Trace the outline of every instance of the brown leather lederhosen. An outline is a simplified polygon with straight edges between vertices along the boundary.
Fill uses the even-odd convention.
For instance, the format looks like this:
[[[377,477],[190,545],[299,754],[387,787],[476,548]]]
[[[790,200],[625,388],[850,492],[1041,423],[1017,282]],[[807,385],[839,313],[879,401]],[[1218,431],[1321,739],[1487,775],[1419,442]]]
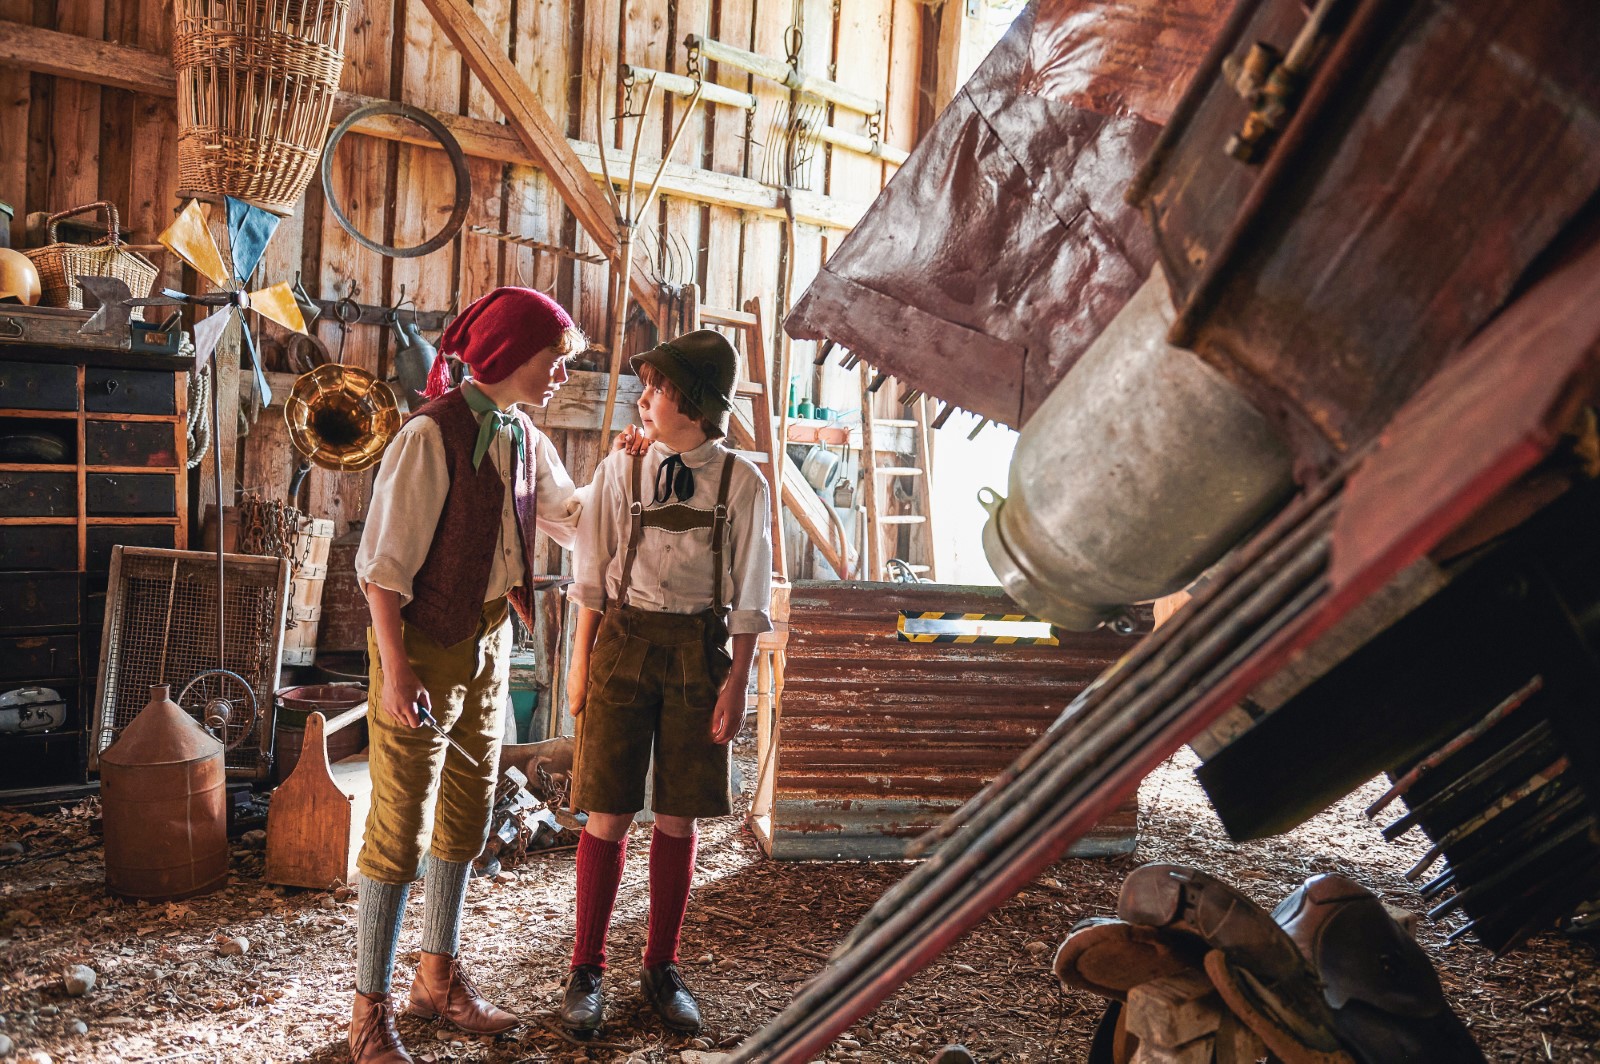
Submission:
[[[736,457],[729,453],[724,461],[715,508],[709,513],[675,502],[646,511],[643,504],[642,456],[633,457],[630,527],[617,597],[606,605],[590,658],[586,709],[581,717],[573,775],[572,807],[593,812],[628,813],[642,807],[650,754],[655,753],[653,809],[658,813],[692,817],[719,816],[729,812],[727,744],[716,744],[709,733],[716,700],[729,669],[727,617],[732,607],[724,601],[729,491]],[[696,614],[675,614],[641,609],[629,604],[632,572],[643,531],[648,526],[679,533],[710,528],[714,570],[712,604]]]

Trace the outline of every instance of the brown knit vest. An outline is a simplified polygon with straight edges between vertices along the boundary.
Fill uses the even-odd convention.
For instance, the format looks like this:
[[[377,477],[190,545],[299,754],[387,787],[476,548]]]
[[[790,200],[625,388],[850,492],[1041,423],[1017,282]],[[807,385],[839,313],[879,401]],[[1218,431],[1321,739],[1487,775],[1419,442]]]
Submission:
[[[486,455],[478,469],[473,470],[472,455],[479,429],[478,421],[458,388],[416,410],[415,416],[428,417],[438,425],[443,442],[450,486],[427,557],[413,579],[413,598],[402,610],[402,617],[443,646],[451,646],[473,636],[480,619],[501,523],[504,485],[491,455]],[[533,559],[536,473],[533,442],[538,431],[524,413],[513,410],[522,423],[529,445],[518,465],[514,502],[527,578],[534,574]],[[532,629],[531,597],[523,585],[510,592],[510,602]]]

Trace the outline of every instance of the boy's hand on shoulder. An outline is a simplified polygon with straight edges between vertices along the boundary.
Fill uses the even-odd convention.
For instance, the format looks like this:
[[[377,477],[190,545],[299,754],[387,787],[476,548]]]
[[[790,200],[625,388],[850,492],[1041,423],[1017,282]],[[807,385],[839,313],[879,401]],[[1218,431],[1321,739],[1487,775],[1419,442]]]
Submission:
[[[745,709],[745,691],[743,686],[725,682],[722,687],[717,700],[712,719],[712,740],[720,745],[731,742],[741,731],[744,723]]]
[[[399,669],[385,670],[381,699],[381,708],[391,719],[408,728],[421,727],[421,718],[414,708],[419,702],[432,712],[431,699],[426,688],[422,685],[411,668],[407,666]]]
[[[614,438],[612,446],[613,451],[623,451],[630,455],[642,455],[648,450],[652,441],[643,432],[639,426],[633,425],[628,425]]]

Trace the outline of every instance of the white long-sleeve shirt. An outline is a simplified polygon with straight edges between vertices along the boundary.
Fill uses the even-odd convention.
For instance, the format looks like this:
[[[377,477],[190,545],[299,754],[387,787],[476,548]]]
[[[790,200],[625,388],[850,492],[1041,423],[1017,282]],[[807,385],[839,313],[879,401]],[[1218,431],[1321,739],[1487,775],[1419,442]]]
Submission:
[[[739,462],[729,487],[729,522],[723,556],[723,595],[733,608],[727,622],[730,634],[758,634],[770,630],[771,559],[769,490],[764,478],[749,463]],[[613,451],[599,464],[591,489],[593,493],[580,512],[578,541],[574,549],[575,582],[569,594],[577,604],[597,612],[620,597],[621,575],[630,527],[631,455]],[[713,571],[710,527],[681,533],[646,526],[642,532],[630,580],[629,605],[651,611],[684,614],[698,613],[712,605]],[[696,488],[686,504],[707,511],[714,510],[724,461],[740,461],[715,439],[680,455],[693,474]],[[641,459],[644,510],[657,509],[653,496],[656,472],[672,451],[658,441]]]
[[[413,580],[429,552],[450,486],[445,450],[438,424],[430,417],[411,417],[391,441],[379,467],[354,567],[364,590],[369,583],[397,592],[404,607],[413,597]],[[586,491],[576,489],[552,443],[538,428],[527,428],[536,466],[536,526],[563,548],[572,548]],[[509,427],[501,427],[483,460],[493,462],[505,487],[499,532],[484,599],[490,602],[522,583],[527,575],[516,518],[511,478],[513,438]]]

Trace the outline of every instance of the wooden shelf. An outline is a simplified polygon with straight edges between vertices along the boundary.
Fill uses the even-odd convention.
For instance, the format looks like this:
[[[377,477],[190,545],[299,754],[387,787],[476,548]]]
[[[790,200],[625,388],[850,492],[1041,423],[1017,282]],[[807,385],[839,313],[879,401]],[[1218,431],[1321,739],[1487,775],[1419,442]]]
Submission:
[[[0,472],[59,472],[75,472],[77,468],[77,462],[55,463],[6,463],[0,462]]]
[[[90,421],[153,423],[171,423],[180,419],[183,415],[173,414],[149,414],[119,413],[96,411],[85,412],[85,420]]]
[[[78,410],[40,410],[13,408],[0,409],[0,417],[11,418],[44,419],[77,420],[79,416]]]
[[[135,516],[93,515],[86,518],[87,525],[92,526],[117,525],[181,525],[184,519],[179,516]]]

